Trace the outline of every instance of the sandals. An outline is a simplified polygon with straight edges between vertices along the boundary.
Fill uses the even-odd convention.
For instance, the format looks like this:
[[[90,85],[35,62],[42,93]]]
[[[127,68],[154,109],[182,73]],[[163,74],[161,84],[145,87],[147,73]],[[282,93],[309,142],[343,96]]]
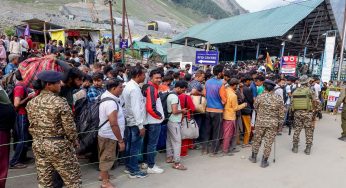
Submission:
[[[10,165],[10,169],[22,169],[27,168],[27,165],[20,163],[15,164],[17,165],[11,166]]]
[[[166,161],[166,163],[173,163],[174,162],[173,158],[169,157],[171,158],[167,158]]]
[[[183,170],[183,171],[188,169],[180,163],[177,164],[173,164],[172,167],[173,168],[179,170]]]

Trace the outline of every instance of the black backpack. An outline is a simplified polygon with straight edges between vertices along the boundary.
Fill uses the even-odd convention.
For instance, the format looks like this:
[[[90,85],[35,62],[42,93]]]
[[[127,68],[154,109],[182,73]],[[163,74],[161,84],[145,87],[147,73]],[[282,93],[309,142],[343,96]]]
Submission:
[[[75,120],[77,128],[79,135],[80,147],[78,151],[79,154],[85,154],[93,150],[97,143],[98,130],[105,125],[108,121],[108,119],[100,125],[99,112],[99,108],[100,104],[106,101],[114,101],[117,106],[118,111],[119,109],[119,104],[115,99],[108,97],[101,99],[100,95],[95,102],[89,102],[87,98],[83,98],[77,101],[75,105]]]
[[[167,101],[168,96],[172,94],[177,95],[175,92],[159,92],[159,96],[161,100],[164,113],[165,117],[165,121],[164,119],[163,124],[165,124],[169,121],[168,120],[172,113],[168,112],[168,108]]]

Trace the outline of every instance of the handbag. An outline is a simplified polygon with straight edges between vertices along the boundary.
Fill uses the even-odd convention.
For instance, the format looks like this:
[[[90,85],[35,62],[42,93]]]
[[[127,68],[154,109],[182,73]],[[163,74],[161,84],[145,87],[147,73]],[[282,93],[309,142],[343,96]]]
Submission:
[[[195,139],[199,137],[199,128],[195,120],[192,117],[189,121],[187,117],[184,117],[181,124],[181,139]],[[187,96],[185,96],[185,109],[187,105]]]
[[[207,102],[205,97],[201,96],[194,96],[192,95],[191,97],[194,105],[195,107],[195,111],[199,113],[204,113],[206,112],[206,108]]]

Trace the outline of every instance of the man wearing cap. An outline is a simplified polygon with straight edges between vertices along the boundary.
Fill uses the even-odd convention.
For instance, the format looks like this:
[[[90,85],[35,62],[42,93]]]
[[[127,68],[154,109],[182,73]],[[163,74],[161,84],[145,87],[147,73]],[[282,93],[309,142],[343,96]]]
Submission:
[[[261,167],[265,168],[265,167],[269,166],[268,160],[271,150],[272,145],[275,139],[277,132],[278,126],[282,124],[284,120],[284,106],[282,100],[279,96],[274,93],[274,89],[276,85],[273,81],[269,80],[265,80],[264,85],[265,91],[262,95],[258,96],[254,104],[254,107],[256,111],[257,116],[256,118],[254,139],[252,147],[252,154],[249,158],[250,162],[257,163],[257,156],[263,137],[264,139],[264,149],[263,156],[261,164]]]
[[[313,90],[308,86],[309,80],[308,76],[304,75],[300,77],[300,86],[292,94],[292,105],[291,107],[294,114],[294,126],[295,128],[293,138],[293,144],[292,153],[298,153],[298,148],[300,133],[303,128],[305,129],[306,141],[306,145],[305,154],[310,155],[313,140],[314,126],[313,119],[315,110],[317,105],[312,105],[320,103]],[[310,99],[306,101],[306,107],[305,109],[302,101],[306,98]]]
[[[38,178],[39,187],[53,187],[53,172],[56,170],[62,178],[67,188],[74,188],[81,187],[81,173],[79,164],[75,152],[75,147],[79,146],[77,133],[73,118],[72,111],[65,99],[56,95],[60,92],[61,86],[60,81],[63,77],[60,73],[53,71],[44,71],[38,74],[38,79],[41,81],[42,89],[41,93],[30,101],[26,107],[30,124],[29,130],[32,135],[33,139],[32,149],[35,156]]]

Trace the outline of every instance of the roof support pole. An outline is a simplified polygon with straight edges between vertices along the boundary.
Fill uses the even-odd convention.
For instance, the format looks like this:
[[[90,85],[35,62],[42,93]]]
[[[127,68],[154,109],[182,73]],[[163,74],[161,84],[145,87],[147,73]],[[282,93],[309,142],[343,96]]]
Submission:
[[[341,78],[341,74],[342,66],[344,59],[345,44],[346,26],[346,3],[345,5],[344,20],[343,28],[342,37],[342,42],[341,46],[339,66],[338,75],[338,80],[342,79]]]
[[[281,59],[284,55],[285,47],[285,40],[282,44],[281,53]]]
[[[257,44],[256,58],[257,60],[259,56],[260,47],[260,43]]]
[[[303,60],[304,65],[305,64],[305,60],[307,51],[307,47],[305,47],[304,49]]]
[[[44,27],[43,31],[44,35],[45,49],[45,54],[47,54],[47,42],[46,29],[46,22],[44,22]]]
[[[188,44],[188,38],[186,36],[185,41],[185,46],[189,45]]]
[[[237,45],[235,45],[234,54],[234,63],[237,64]]]

